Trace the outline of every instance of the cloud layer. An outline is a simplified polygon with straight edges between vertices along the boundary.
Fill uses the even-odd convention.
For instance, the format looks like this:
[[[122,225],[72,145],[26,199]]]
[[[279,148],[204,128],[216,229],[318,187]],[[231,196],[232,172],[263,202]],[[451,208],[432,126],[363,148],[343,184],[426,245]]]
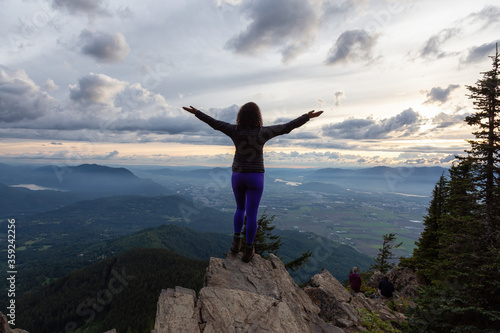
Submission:
[[[226,44],[227,48],[236,52],[251,55],[256,55],[268,49],[273,49],[277,46],[284,62],[293,59],[298,55],[304,52],[314,41],[315,34],[319,23],[316,11],[312,2],[305,0],[277,0],[273,1],[261,0],[255,0],[247,2],[242,10],[244,14],[250,22],[244,31],[230,39]]]
[[[111,34],[104,32],[92,32],[86,29],[81,32],[79,39],[81,45],[81,53],[93,57],[97,62],[104,63],[113,63],[123,61],[130,51],[130,47],[127,43],[122,33]]]
[[[21,70],[14,71],[0,67],[0,122],[8,123],[12,123],[24,120],[31,120],[36,119],[43,115],[48,110],[57,107],[58,102],[46,92],[41,90],[28,76],[25,71]]]
[[[462,119],[474,109],[464,92],[467,85],[473,84],[490,65],[498,38],[500,7],[481,0],[470,2],[407,2],[403,1],[329,0],[188,0],[125,2],[98,0],[3,1],[6,14],[1,21],[0,57],[0,145],[9,150],[9,142],[26,142],[25,147],[35,147],[42,142],[53,151],[53,159],[71,153],[70,145],[89,141],[110,145],[92,157],[111,160],[142,158],[112,144],[162,143],[167,151],[171,145],[184,145],[190,149],[228,149],[232,141],[183,111],[181,106],[194,105],[220,120],[234,123],[239,104],[254,99],[265,111],[265,124],[284,123],[311,109],[322,109],[326,113],[297,130],[269,141],[269,154],[276,160],[300,164],[300,160],[345,161],[364,163],[382,162],[386,157],[377,157],[361,152],[403,154],[400,161],[416,163],[448,163],[447,156],[462,152],[471,133]],[[43,157],[34,148],[24,156]],[[231,159],[221,153],[220,160]]]
[[[426,104],[436,104],[441,105],[449,101],[450,99],[451,92],[461,86],[454,84],[450,84],[447,88],[435,87],[434,87],[429,91],[426,92],[427,100],[423,103]]]
[[[359,140],[380,139],[395,137],[401,137],[410,135],[418,131],[421,117],[419,113],[410,108],[401,112],[397,115],[392,117],[379,120],[375,120],[373,117],[363,118],[349,118],[339,123],[324,125],[321,132],[326,136],[334,138],[351,139]]]
[[[330,65],[334,65],[338,63],[359,62],[364,62],[369,63],[374,59],[373,50],[377,40],[377,36],[369,34],[366,30],[350,30],[344,32],[339,36],[334,45],[329,51],[326,63]]]

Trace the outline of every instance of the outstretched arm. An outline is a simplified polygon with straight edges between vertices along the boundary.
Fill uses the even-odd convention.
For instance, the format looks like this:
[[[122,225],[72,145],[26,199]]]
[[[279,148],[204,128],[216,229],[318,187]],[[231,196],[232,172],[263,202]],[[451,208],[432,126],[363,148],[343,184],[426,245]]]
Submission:
[[[190,108],[186,107],[182,107],[184,110],[190,113],[195,114],[198,110],[192,106],[188,107]]]
[[[199,110],[192,106],[188,107],[182,107],[184,110],[192,114],[193,114],[199,119],[206,123],[211,127],[216,130],[220,131],[229,136],[231,136],[231,132],[234,126],[236,126],[225,122],[217,120],[205,114]]]
[[[311,110],[313,111],[309,111],[307,114],[311,120],[312,117],[313,118],[318,117],[325,111],[317,111]]]
[[[312,110],[299,117],[285,124],[270,126],[265,127],[265,134],[262,136],[266,138],[266,141],[276,136],[290,133],[294,129],[299,127],[303,125],[311,119],[319,116],[325,111],[316,111]]]

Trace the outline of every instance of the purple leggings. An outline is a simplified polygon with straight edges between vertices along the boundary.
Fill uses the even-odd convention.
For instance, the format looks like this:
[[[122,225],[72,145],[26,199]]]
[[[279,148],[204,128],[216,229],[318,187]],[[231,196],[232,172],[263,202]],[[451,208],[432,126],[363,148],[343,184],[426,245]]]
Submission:
[[[237,206],[234,218],[234,233],[240,233],[244,224],[245,211],[246,213],[247,220],[246,227],[246,244],[253,244],[257,230],[257,217],[258,209],[263,192],[264,182],[264,173],[244,173],[232,172],[232,186]]]

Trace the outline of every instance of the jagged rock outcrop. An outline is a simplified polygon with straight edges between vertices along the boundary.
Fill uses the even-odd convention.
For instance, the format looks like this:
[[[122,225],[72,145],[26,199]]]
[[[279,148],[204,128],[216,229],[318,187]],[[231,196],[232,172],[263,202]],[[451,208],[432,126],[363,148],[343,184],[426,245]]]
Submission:
[[[175,289],[162,290],[157,305],[157,312],[155,326],[155,332],[160,333],[189,332],[200,332],[200,310],[197,306],[196,294],[194,290],[180,287],[175,287]]]
[[[409,268],[405,267],[400,268],[396,267],[390,271],[386,274],[390,280],[393,284],[396,290],[400,296],[408,297],[412,298],[417,296],[417,288],[419,284],[418,278],[413,270]],[[378,288],[378,285],[384,276],[380,271],[375,271],[371,278],[366,284],[373,288]]]
[[[231,254],[225,259],[211,258],[205,278],[205,282],[196,301],[194,291],[178,287],[162,291],[158,302],[155,333],[193,332],[213,333],[238,332],[290,332],[339,333],[344,331],[331,323],[327,323],[319,317],[320,308],[314,304],[304,291],[298,287],[288,273],[280,259],[273,255],[267,261],[256,254],[249,264],[241,262],[241,253],[236,256]]]
[[[347,331],[360,331],[361,319],[357,310],[365,309],[378,314],[382,320],[401,322],[406,319],[404,315],[396,311],[392,311],[386,304],[384,300],[367,298],[361,292],[354,295],[347,291],[338,280],[334,277],[326,270],[322,270],[322,272],[313,276],[304,289],[304,290],[321,309],[320,315],[323,319],[331,322],[340,327],[345,327]]]
[[[417,290],[419,283],[417,276],[413,270],[407,267],[400,268],[396,267],[388,273],[389,278],[392,282],[394,284],[395,288],[401,296],[413,298],[417,296]]]
[[[179,332],[200,333],[286,332],[311,333],[343,332],[347,333],[364,331],[360,314],[364,309],[377,314],[381,319],[395,323],[401,323],[406,319],[403,314],[390,309],[386,300],[378,298],[372,299],[360,293],[353,295],[327,270],[313,276],[304,289],[299,288],[290,276],[281,260],[272,254],[268,261],[256,255],[249,264],[241,262],[241,253],[236,256],[231,254],[225,259],[211,258],[205,277],[204,287],[200,291],[197,299],[194,290],[178,287],[162,291],[158,303],[154,333],[175,333]],[[393,278],[398,289],[416,283],[409,271],[400,270],[394,272]],[[391,301],[392,306],[397,308],[397,302]]]
[[[384,275],[384,274],[377,270],[375,270],[373,274],[368,281],[365,283],[370,287],[377,289],[380,281],[383,279]]]
[[[324,320],[332,322],[341,327],[351,327],[360,323],[360,318],[357,312],[356,307],[353,303],[353,296],[345,289],[343,285],[326,270],[321,270],[323,271],[319,274],[314,275],[304,288],[306,293],[321,310],[320,315]]]

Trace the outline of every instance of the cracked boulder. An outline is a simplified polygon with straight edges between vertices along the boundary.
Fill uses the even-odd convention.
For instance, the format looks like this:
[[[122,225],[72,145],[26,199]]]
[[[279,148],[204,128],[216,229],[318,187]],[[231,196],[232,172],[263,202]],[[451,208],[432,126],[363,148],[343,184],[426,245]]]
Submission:
[[[268,261],[256,254],[249,264],[241,262],[241,253],[237,255],[229,254],[226,259],[212,258],[206,273],[204,286],[195,301],[194,292],[178,289],[163,292],[160,296],[155,327],[156,333],[191,332],[216,333],[233,332],[307,332],[322,333],[333,332],[344,332],[342,329],[324,321],[319,316],[320,308],[314,304],[304,291],[298,287],[290,276],[280,259],[271,254]]]

